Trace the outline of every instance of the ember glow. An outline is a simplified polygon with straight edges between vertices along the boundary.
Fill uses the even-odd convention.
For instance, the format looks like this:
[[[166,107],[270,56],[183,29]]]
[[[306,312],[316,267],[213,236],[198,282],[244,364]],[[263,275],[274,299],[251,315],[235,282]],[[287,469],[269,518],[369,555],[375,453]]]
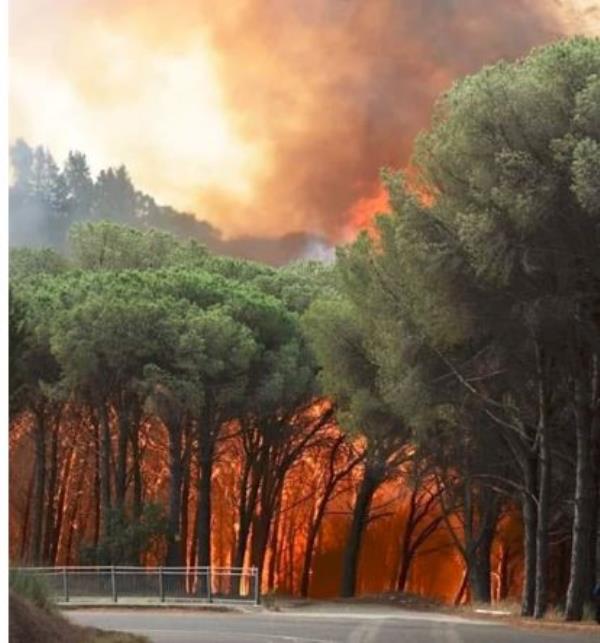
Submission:
[[[225,3],[157,0],[151,3],[105,0],[22,0],[10,4],[10,138],[23,137],[33,144],[45,144],[60,159],[72,148],[85,150],[97,168],[125,162],[136,184],[160,201],[188,211],[216,225],[228,235],[274,235],[303,230],[325,235],[334,242],[345,238],[384,205],[377,177],[380,166],[405,164],[415,133],[427,124],[434,97],[457,77],[503,57],[513,58],[566,33],[594,31],[598,18],[588,1],[507,0],[496,3],[478,0],[416,2],[339,0],[294,0],[285,3],[233,0]]]

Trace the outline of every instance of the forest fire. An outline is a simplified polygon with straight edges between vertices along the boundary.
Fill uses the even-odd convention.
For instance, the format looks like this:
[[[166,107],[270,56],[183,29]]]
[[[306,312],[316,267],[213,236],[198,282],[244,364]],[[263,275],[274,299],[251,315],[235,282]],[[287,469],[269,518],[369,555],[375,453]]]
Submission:
[[[160,601],[165,599],[164,569],[179,600],[257,600],[260,591],[276,596],[407,601],[421,597],[454,605],[520,600],[521,616],[540,618],[559,605],[568,621],[581,621],[600,586],[600,255],[598,251],[600,40],[582,36],[562,40],[565,4],[531,0],[432,2],[333,0],[198,2],[140,4],[78,1],[51,10],[56,29],[45,39],[15,38],[14,132],[60,148],[71,144],[55,126],[58,114],[78,125],[83,145],[104,163],[115,152],[130,166],[108,167],[94,176],[84,153],[71,151],[61,168],[47,148],[16,140],[11,147],[10,225],[18,240],[11,252],[9,286],[10,559],[12,565],[64,567],[64,599],[69,599],[68,568],[77,565],[109,570],[113,602],[117,602],[116,567],[152,574]],[[50,8],[46,0],[30,0],[13,10],[14,34],[36,34],[29,12]],[[36,101],[39,78],[55,79],[56,93]],[[38,104],[47,104],[52,128],[32,111]],[[91,66],[107,58],[105,74],[89,74]],[[160,205],[150,193],[188,211]]]
[[[325,424],[317,431],[285,475],[266,553],[263,590],[325,598],[337,595],[341,575],[342,553],[360,477],[360,461],[365,447],[357,440],[349,442],[334,424]],[[369,594],[403,591],[457,603],[469,599],[461,582],[463,565],[452,551],[452,540],[444,526],[435,480],[411,489],[406,482],[407,472],[383,484],[375,495],[362,550],[358,575],[358,592]],[[50,435],[48,447],[48,479],[42,549],[44,562],[59,566],[86,563],[86,551],[97,545],[101,536],[97,432],[92,419],[73,406],[64,407]],[[216,458],[213,482],[213,537],[211,558],[215,566],[232,566],[240,527],[240,483],[247,461],[240,423],[234,422],[224,431]],[[32,419],[24,417],[15,423],[11,432],[11,468],[10,559],[27,561],[31,544],[31,533],[34,471],[31,450]],[[169,481],[168,430],[157,418],[147,417],[140,422],[138,441],[142,462],[128,461],[129,479],[139,474],[145,503],[167,504]],[[508,515],[499,528],[494,555],[494,595],[501,598],[517,594],[521,563],[518,524]],[[196,561],[197,525],[196,520],[198,471],[191,457],[184,473],[181,546],[183,562],[192,567]],[[148,565],[159,565],[167,552],[161,536],[147,541],[141,561]],[[326,399],[310,406],[307,413],[311,423],[319,423],[332,406]],[[416,540],[404,554],[401,544],[409,528],[415,530]],[[248,546],[243,563],[249,566],[254,562],[252,545]],[[327,471],[338,477],[334,488],[328,489]],[[319,505],[330,492],[325,511],[319,518]],[[411,516],[411,503],[423,512],[420,517]],[[112,438],[113,450],[117,448],[118,435],[114,426]],[[192,444],[184,444],[184,451],[189,454]],[[406,556],[404,575],[401,555]]]

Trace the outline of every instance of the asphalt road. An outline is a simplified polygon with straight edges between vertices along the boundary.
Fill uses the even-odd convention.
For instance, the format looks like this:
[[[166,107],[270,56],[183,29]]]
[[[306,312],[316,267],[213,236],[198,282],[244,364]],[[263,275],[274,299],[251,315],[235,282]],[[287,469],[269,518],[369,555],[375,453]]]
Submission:
[[[147,636],[152,641],[159,643],[209,642],[214,643],[474,643],[565,643],[565,641],[598,642],[600,637],[597,633],[578,634],[544,630],[516,629],[492,622],[466,619],[440,614],[383,609],[371,610],[362,608],[340,609],[294,610],[282,612],[258,612],[230,613],[196,612],[185,610],[165,610],[105,609],[68,611],[66,616],[79,624],[106,629],[128,631]]]

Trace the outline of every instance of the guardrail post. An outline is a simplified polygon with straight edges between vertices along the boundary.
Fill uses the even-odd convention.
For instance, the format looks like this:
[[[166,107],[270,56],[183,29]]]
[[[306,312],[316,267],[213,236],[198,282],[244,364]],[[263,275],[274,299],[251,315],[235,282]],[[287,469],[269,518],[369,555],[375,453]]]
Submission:
[[[111,583],[112,595],[112,599],[115,604],[118,600],[116,582],[115,568],[113,564],[111,567]]]
[[[212,602],[212,598],[211,577],[211,569],[209,566],[206,571],[207,583],[207,599],[210,604]]]
[[[160,567],[159,568],[159,590],[160,602],[164,602],[165,598],[164,587],[163,574],[163,570],[162,566]]]
[[[69,602],[69,596],[68,575],[68,571],[66,567],[63,567],[63,580],[64,598],[65,602]]]

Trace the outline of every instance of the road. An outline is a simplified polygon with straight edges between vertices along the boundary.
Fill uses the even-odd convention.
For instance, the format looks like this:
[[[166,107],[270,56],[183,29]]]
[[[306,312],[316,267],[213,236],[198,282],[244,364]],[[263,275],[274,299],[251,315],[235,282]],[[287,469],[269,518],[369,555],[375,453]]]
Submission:
[[[144,635],[156,643],[342,643],[563,643],[569,641],[597,643],[600,639],[597,633],[577,634],[546,630],[516,629],[495,622],[474,620],[441,614],[387,609],[369,609],[362,606],[350,608],[331,607],[318,609],[297,609],[281,612],[253,611],[238,613],[195,612],[190,610],[156,609],[105,609],[68,611],[66,616],[79,624],[106,629],[128,631]]]

